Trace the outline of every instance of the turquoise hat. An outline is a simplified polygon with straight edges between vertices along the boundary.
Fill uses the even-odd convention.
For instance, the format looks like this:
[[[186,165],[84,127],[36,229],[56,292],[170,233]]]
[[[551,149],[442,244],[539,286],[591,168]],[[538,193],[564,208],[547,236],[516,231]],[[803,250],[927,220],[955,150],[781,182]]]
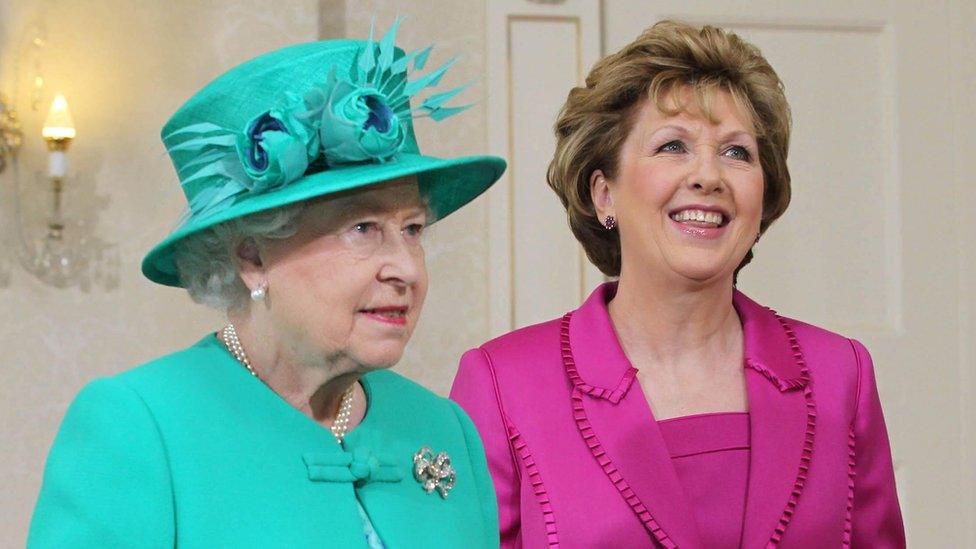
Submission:
[[[334,40],[303,44],[271,52],[233,68],[204,87],[173,115],[162,130],[162,138],[175,167],[189,206],[177,228],[145,256],[141,271],[153,282],[171,286],[182,286],[173,256],[180,241],[202,230],[234,218],[414,174],[436,222],[477,197],[500,178],[506,167],[505,160],[490,155],[442,159],[420,154],[413,128],[413,118],[428,117],[439,121],[471,106],[450,107],[445,104],[465,88],[461,87],[429,95],[414,109],[410,99],[426,88],[436,86],[454,60],[420,76],[432,48],[406,53],[394,45],[398,19],[382,39],[354,40]]]

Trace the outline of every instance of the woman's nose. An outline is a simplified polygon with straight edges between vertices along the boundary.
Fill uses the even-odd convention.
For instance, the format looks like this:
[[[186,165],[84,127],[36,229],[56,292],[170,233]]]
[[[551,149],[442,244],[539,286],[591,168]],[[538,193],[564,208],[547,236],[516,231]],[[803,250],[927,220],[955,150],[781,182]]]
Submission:
[[[382,249],[383,257],[383,263],[379,275],[381,280],[397,282],[403,285],[411,285],[417,282],[423,269],[424,254],[415,249],[420,245],[408,242],[400,233],[385,239],[385,244]]]
[[[695,191],[710,194],[717,192],[722,192],[724,185],[718,160],[714,156],[710,151],[701,151],[697,156],[695,168],[689,179],[688,183]]]

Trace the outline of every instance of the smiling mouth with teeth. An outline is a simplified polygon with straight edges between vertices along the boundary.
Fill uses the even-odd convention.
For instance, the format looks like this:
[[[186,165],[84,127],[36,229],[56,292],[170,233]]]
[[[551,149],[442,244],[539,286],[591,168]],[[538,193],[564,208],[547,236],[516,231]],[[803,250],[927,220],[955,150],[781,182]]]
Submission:
[[[670,215],[671,219],[679,223],[685,223],[700,227],[723,227],[728,221],[722,213],[718,212],[693,209],[685,209]]]

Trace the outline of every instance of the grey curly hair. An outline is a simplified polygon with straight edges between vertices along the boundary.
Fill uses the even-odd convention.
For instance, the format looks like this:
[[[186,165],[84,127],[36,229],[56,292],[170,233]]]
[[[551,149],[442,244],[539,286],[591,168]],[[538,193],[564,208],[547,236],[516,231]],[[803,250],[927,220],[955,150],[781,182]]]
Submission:
[[[271,239],[285,239],[297,233],[302,216],[306,209],[306,203],[298,203],[226,221],[187,237],[174,252],[174,259],[182,285],[195,302],[226,311],[240,307],[246,303],[250,292],[240,278],[234,255],[240,245],[250,239],[257,241]]]

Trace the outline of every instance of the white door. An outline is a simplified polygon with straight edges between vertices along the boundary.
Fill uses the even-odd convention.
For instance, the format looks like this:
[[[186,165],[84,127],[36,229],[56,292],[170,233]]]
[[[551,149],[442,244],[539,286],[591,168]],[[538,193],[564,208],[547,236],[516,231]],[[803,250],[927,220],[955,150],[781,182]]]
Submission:
[[[974,376],[974,253],[963,245],[975,236],[972,210],[976,188],[969,179],[976,167],[964,144],[975,145],[973,121],[976,11],[967,0],[925,3],[872,0],[800,2],[778,2],[773,0],[654,2],[643,0],[491,1],[489,7],[490,134],[494,151],[513,161],[507,181],[492,194],[492,329],[496,332],[554,316],[574,306],[600,276],[577,266],[580,256],[555,197],[545,186],[544,171],[552,150],[552,124],[569,88],[591,67],[594,35],[602,42],[601,53],[616,51],[657,20],[669,18],[728,27],[760,47],[784,81],[795,120],[790,162],[794,197],[788,213],[767,233],[739,283],[744,292],[783,313],[862,340],[872,352],[892,442],[898,487],[912,547],[976,547],[973,419]]]
[[[513,329],[557,317],[576,307],[603,276],[590,264],[569,229],[564,210],[544,179],[546,168],[554,150],[553,124],[570,88],[582,83],[587,70],[600,58],[600,9],[596,0],[488,0],[488,34],[489,136],[492,152],[509,160],[509,168],[502,180],[489,191],[489,248],[490,252],[489,303],[491,333],[494,337]]]

